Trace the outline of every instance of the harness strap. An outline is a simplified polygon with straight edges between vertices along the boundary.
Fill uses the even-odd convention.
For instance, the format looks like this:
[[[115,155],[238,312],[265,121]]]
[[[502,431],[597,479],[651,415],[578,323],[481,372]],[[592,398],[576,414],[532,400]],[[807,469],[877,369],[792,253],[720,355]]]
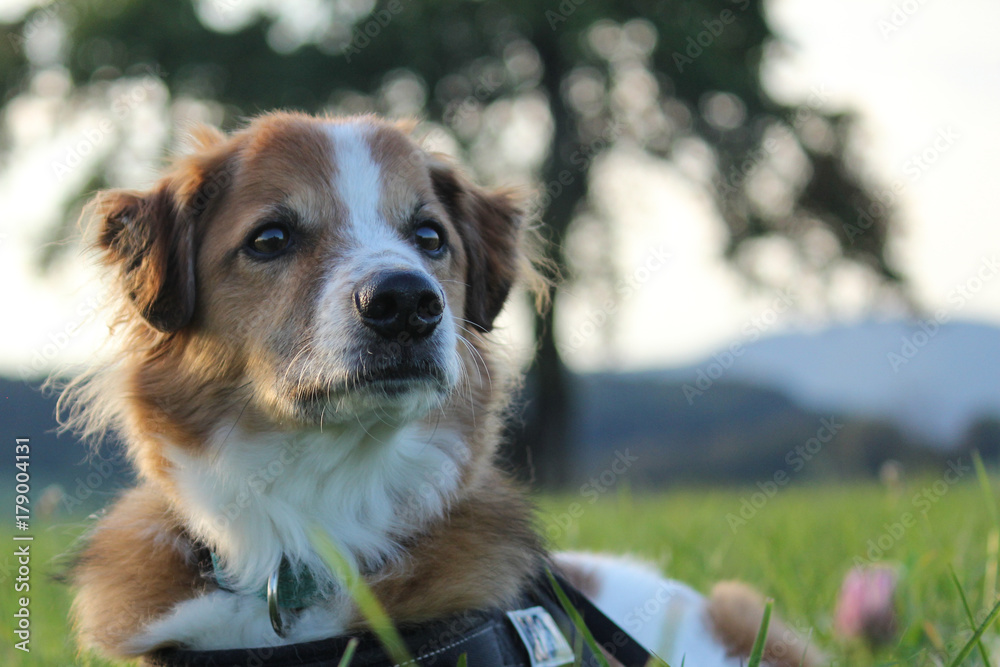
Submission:
[[[583,618],[584,624],[599,645],[609,654],[626,667],[645,667],[652,657],[651,653],[646,649],[627,632],[619,626],[590,601],[586,596],[559,574],[555,574],[555,578],[573,606]],[[546,591],[555,596],[550,586],[546,586]]]
[[[470,615],[416,628],[400,628],[400,634],[419,666],[454,667],[462,654],[467,655],[467,664],[473,667],[528,667],[528,661],[522,657],[523,649],[515,644],[516,640],[507,629],[507,621],[500,612],[488,615]],[[160,651],[145,661],[151,667],[337,667],[351,637],[345,636],[330,639],[282,646],[244,649],[201,651],[174,649]],[[360,641],[351,663],[352,667],[413,667],[392,662],[376,638],[366,632],[356,636]]]
[[[366,632],[355,634],[360,641],[351,664],[356,667],[455,667],[464,654],[469,667],[532,667],[535,663],[504,610],[497,609],[463,614],[446,619],[418,625],[401,625],[398,629],[414,660],[410,664],[399,665],[391,660],[375,636]],[[144,660],[151,667],[336,667],[352,636],[341,636],[324,640],[286,645],[254,648],[200,651],[178,648],[162,649]],[[627,633],[605,615],[565,579],[556,574],[558,583],[579,613],[599,645],[626,667],[645,667],[651,655]],[[568,615],[562,608],[546,576],[537,578],[513,608],[520,609],[541,606],[552,618],[570,645],[583,651],[577,666],[598,667],[600,663],[583,641]]]

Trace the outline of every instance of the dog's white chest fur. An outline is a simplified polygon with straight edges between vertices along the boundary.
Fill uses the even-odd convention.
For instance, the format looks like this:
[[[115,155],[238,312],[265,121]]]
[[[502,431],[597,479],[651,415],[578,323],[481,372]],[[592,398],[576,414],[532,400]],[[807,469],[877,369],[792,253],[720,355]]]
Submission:
[[[248,435],[237,429],[220,429],[207,455],[192,456],[174,447],[167,447],[184,517],[193,534],[214,549],[224,568],[227,583],[238,592],[217,591],[179,604],[174,610],[146,628],[138,643],[151,646],[173,639],[196,649],[253,646],[268,636],[276,643],[291,643],[336,635],[344,630],[350,607],[336,593],[336,584],[310,544],[309,532],[318,527],[327,533],[344,556],[362,568],[374,568],[396,555],[399,541],[445,511],[457,485],[466,450],[459,436],[450,430],[411,425],[396,429],[359,426],[286,434]],[[264,600],[257,595],[283,558],[311,570],[328,599],[303,612],[282,641],[271,630]]]

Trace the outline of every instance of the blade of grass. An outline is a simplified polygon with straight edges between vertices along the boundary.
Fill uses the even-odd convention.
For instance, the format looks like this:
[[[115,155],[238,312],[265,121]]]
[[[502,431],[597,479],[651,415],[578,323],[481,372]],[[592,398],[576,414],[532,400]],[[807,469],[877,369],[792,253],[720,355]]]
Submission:
[[[342,656],[338,664],[338,667],[349,667],[359,642],[358,638],[352,638],[348,643]]]
[[[997,601],[984,621],[976,630],[973,635],[956,657],[950,664],[949,667],[958,667],[967,658],[986,630],[996,619],[1000,611],[1000,601]]]
[[[988,600],[996,599],[996,589],[998,574],[1000,574],[1000,532],[996,529],[991,529],[988,534],[987,539],[986,561],[983,584],[983,599]]]
[[[549,568],[546,568],[546,573],[560,604],[571,620],[579,633],[592,651],[601,667],[610,667],[608,662],[595,639],[585,624],[581,615],[569,599]]]
[[[993,491],[989,476],[979,451],[973,450],[972,457],[979,484],[983,494],[984,500],[994,527],[989,532],[987,539],[987,558],[985,575],[983,585],[984,599],[994,599],[996,592],[996,587],[1000,562],[998,555],[1000,544],[1000,511],[998,511],[996,497]]]
[[[806,657],[808,653],[809,646],[812,642],[813,630],[814,629],[810,628],[806,638],[805,646],[803,648],[802,654],[800,658],[799,667],[804,667],[805,663]]]
[[[372,631],[378,638],[393,661],[397,663],[404,663],[413,661],[404,642],[382,606],[369,587],[357,571],[342,554],[326,533],[314,525],[310,532],[310,540],[314,548],[327,564],[338,579],[343,582],[348,593],[357,605]]]
[[[1000,512],[998,509],[995,495],[994,495],[987,471],[978,450],[973,450],[972,457],[978,480],[983,493],[984,499],[992,521],[995,528],[1000,529]]]
[[[583,651],[584,639],[582,633],[578,632],[574,638],[573,644],[574,662],[574,667],[580,667],[583,663]]]
[[[947,651],[943,638],[935,625],[930,620],[926,619],[923,622],[921,627],[926,638],[937,651],[941,653],[946,653]]]
[[[578,630],[578,638],[582,637],[589,647],[602,667],[610,667],[608,662],[600,647],[587,626],[579,612],[573,605],[551,572],[547,567],[546,572],[560,604]],[[645,667],[671,667],[661,658],[651,652]]]
[[[768,597],[765,603],[762,621],[752,648],[748,663],[748,667],[759,667],[761,663],[764,651],[774,600]]]
[[[467,667],[467,653],[463,653],[459,656],[456,667]]]
[[[953,568],[949,566],[950,573],[953,581],[957,589],[964,609],[970,624],[970,628],[975,628],[975,619],[962,586]],[[988,666],[993,664],[985,647],[981,641],[977,641],[977,645],[983,660],[984,665]]]

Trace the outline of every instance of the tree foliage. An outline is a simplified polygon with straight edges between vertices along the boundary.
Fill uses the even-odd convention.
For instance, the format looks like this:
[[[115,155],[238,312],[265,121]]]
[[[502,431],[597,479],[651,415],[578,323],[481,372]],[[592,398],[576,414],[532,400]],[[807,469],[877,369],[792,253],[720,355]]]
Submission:
[[[689,176],[693,186],[709,193],[730,236],[724,252],[751,282],[773,284],[760,243],[780,242],[792,250],[803,273],[824,277],[847,265],[861,267],[885,286],[902,282],[885,253],[892,204],[863,176],[851,157],[853,119],[849,112],[832,113],[824,99],[807,99],[793,106],[777,102],[762,85],[762,64],[786,45],[767,26],[763,0],[591,0],[533,1],[391,0],[374,5],[317,0],[312,14],[301,16],[293,3],[232,0],[82,0],[39,7],[5,29],[0,46],[0,80],[9,110],[48,69],[64,72],[72,84],[65,105],[80,105],[123,77],[152,75],[162,80],[172,101],[191,99],[216,102],[228,127],[255,113],[278,107],[318,110],[401,112],[425,118],[465,152],[477,169],[489,175],[506,169],[535,184],[549,259],[572,281],[563,242],[582,214],[595,215],[589,171],[599,155],[624,142],[658,159],[673,161],[681,149],[698,156],[703,169]],[[571,396],[549,311],[538,318],[539,351],[532,385],[535,397],[523,440],[532,447],[541,481],[558,483],[565,453],[566,425]],[[519,110],[532,114],[544,138],[543,150],[519,160],[499,160],[505,126]],[[116,180],[110,159],[96,162],[84,188]],[[39,45],[53,29],[62,35],[59,48],[47,55]]]

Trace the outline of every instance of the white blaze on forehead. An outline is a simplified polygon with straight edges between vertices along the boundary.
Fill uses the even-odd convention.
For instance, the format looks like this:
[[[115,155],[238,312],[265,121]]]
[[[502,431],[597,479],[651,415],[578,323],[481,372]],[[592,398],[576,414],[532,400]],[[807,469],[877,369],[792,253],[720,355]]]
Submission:
[[[358,123],[329,124],[327,131],[333,143],[333,159],[337,168],[333,186],[346,211],[349,234],[358,245],[374,250],[389,244],[397,246],[403,245],[389,223],[384,220],[380,209],[383,172],[373,157],[368,139],[373,130],[371,125]]]

